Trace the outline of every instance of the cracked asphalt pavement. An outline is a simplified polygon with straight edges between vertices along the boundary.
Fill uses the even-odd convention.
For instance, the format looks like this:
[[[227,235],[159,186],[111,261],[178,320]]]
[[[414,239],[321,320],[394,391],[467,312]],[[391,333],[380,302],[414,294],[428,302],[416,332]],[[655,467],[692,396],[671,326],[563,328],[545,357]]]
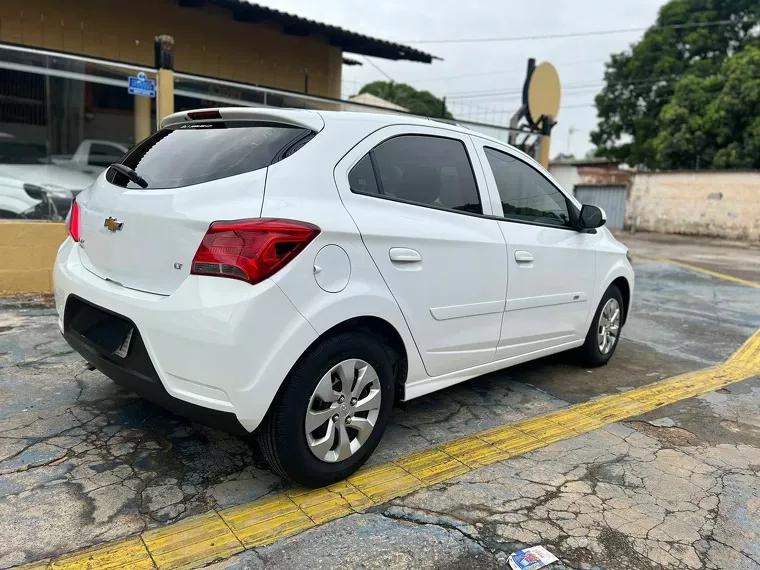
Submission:
[[[213,568],[505,568],[510,551],[542,543],[561,560],[553,568],[594,569],[760,569],[760,378],[756,378],[486,467],[265,547],[239,554]],[[123,390],[85,364],[60,337],[53,308],[46,300],[0,300],[0,569],[130,535],[212,509],[247,502],[282,488],[282,482],[268,470],[249,441],[186,421]],[[589,370],[576,366],[571,355],[560,355],[495,373],[408,403],[407,409],[396,409],[385,437],[370,463],[378,464],[438,443],[710,365],[729,357],[760,325],[760,290],[726,282],[670,265],[637,260],[637,287],[634,311],[615,357],[607,367]],[[681,247],[690,263],[716,270],[710,255],[721,261],[719,270],[731,274],[731,257],[743,278],[760,282],[760,265],[744,247],[687,240],[674,244],[638,236],[630,239],[632,250],[676,258]]]

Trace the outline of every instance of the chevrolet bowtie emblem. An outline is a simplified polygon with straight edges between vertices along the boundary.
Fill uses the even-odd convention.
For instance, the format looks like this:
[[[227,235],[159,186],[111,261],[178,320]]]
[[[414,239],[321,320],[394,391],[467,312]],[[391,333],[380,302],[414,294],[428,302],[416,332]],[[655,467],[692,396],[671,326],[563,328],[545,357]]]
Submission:
[[[104,221],[104,227],[108,229],[108,230],[112,232],[121,231],[123,226],[123,222],[119,222],[116,218],[110,217]]]

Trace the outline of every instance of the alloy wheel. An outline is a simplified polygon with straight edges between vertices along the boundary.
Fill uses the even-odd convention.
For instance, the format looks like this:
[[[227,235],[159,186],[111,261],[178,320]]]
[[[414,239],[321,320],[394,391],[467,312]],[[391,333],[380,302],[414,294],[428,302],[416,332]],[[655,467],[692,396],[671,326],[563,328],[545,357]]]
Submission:
[[[308,446],[313,455],[324,462],[332,463],[342,461],[355,454],[369,438],[375,426],[380,411],[382,394],[378,374],[370,364],[361,359],[347,359],[333,366],[320,380],[310,398],[305,417],[305,433]]]
[[[603,354],[608,354],[612,349],[617,341],[620,329],[620,306],[618,302],[615,298],[610,298],[604,306],[600,314],[598,326],[597,338],[599,351]]]

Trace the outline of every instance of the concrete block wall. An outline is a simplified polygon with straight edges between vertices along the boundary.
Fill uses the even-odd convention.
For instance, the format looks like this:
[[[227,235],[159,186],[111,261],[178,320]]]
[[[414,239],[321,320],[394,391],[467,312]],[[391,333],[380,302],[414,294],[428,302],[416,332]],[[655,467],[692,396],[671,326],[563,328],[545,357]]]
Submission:
[[[63,222],[42,222],[0,221],[0,296],[39,294],[52,294],[52,268],[58,248],[67,235]]]
[[[698,235],[755,241],[760,241],[760,171],[675,171],[655,173],[637,173],[632,179],[626,213],[626,224],[629,228],[668,233]]]

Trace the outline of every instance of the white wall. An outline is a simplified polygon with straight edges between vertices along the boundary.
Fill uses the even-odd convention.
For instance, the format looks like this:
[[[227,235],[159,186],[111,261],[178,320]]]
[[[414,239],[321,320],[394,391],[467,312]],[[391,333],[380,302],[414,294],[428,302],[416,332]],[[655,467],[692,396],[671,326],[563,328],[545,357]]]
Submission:
[[[550,164],[549,171],[555,179],[569,194],[574,194],[574,186],[580,183],[580,178],[577,166],[568,164]]]
[[[668,233],[715,236],[735,239],[760,240],[760,171],[704,171],[684,172],[637,173],[633,178],[626,213],[626,225],[639,229]]]

